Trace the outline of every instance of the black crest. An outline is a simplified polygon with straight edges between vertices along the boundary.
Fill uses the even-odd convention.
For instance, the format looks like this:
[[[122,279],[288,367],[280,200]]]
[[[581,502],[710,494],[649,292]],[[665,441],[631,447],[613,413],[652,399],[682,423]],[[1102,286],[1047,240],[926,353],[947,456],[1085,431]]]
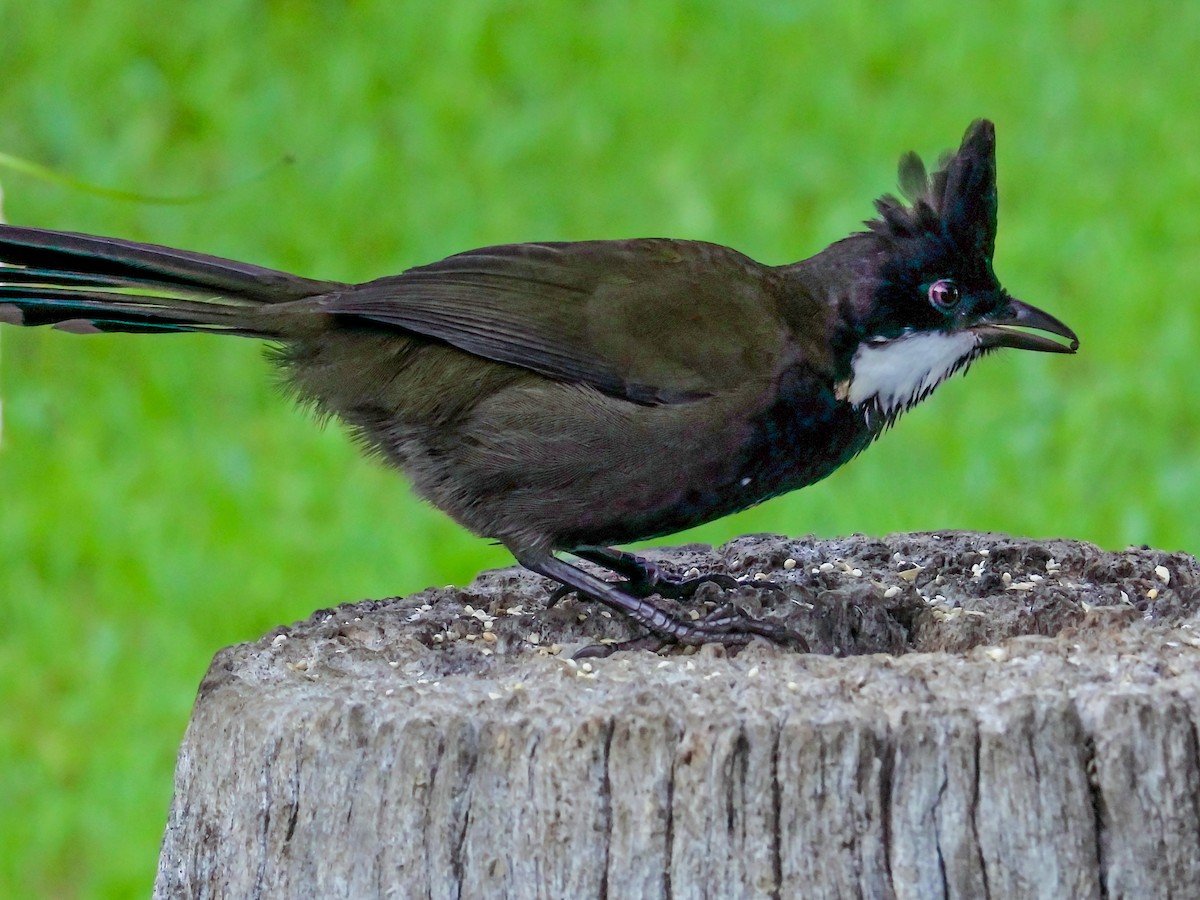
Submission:
[[[873,232],[896,241],[936,236],[949,240],[965,255],[990,261],[993,254],[997,223],[997,202],[994,126],[989,120],[980,119],[970,125],[957,152],[942,159],[938,170],[929,176],[922,161],[913,151],[904,155],[899,162],[899,185],[910,206],[891,194],[881,198],[874,203],[880,217],[867,223]]]

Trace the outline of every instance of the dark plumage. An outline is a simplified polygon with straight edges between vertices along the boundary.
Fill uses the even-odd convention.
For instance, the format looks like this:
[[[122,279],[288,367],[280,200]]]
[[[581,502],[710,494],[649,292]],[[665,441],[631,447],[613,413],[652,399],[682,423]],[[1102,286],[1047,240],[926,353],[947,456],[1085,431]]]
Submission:
[[[1078,341],[1065,324],[1008,296],[992,271],[997,206],[993,127],[984,120],[971,126],[958,152],[930,177],[912,153],[901,160],[901,183],[908,205],[890,196],[877,201],[878,220],[809,259],[779,267],[762,265],[731,249],[701,242],[661,239],[508,245],[475,250],[361,285],[317,281],[205,255],[98,237],[0,225],[0,261],[20,268],[0,270],[0,321],[77,331],[226,333],[268,339],[293,391],[320,412],[345,420],[365,446],[406,472],[420,494],[474,532],[504,542],[523,565],[621,611],[667,639],[740,642],[752,634],[786,637],[770,624],[736,616],[692,622],[678,621],[648,599],[653,594],[686,595],[696,583],[675,584],[610,545],[675,532],[822,479],[868,445],[894,418],[980,355],[999,346],[1073,353]],[[608,567],[626,580],[607,583],[555,557],[562,550]],[[1050,331],[1070,344],[1014,328]]]

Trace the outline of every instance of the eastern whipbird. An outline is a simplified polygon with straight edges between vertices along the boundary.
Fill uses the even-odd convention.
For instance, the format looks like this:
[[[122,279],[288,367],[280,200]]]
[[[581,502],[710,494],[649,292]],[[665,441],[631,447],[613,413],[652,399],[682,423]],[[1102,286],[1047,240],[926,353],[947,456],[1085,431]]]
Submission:
[[[1073,354],[1079,345],[1074,332],[1057,318],[1009,296],[992,272],[997,202],[993,124],[972,123],[959,149],[931,174],[912,152],[899,162],[903,201],[888,195],[876,201],[877,219],[807,260],[768,267],[730,248],[697,241],[654,239],[512,244],[470,251],[360,285],[316,280],[201,254],[118,239],[0,225],[0,278],[0,321],[23,326],[50,325],[69,332],[209,333],[265,339],[294,394],[321,414],[341,418],[366,448],[405,472],[420,495],[471,530],[504,543],[523,566],[624,614],[666,641],[744,643],[754,635],[785,641],[791,634],[774,623],[723,609],[693,622],[675,616],[654,596],[685,597],[712,575],[680,582],[612,546],[696,526],[822,479],[867,447],[894,419],[929,395],[946,378],[997,347]],[[585,559],[621,578],[607,581],[555,555]]]

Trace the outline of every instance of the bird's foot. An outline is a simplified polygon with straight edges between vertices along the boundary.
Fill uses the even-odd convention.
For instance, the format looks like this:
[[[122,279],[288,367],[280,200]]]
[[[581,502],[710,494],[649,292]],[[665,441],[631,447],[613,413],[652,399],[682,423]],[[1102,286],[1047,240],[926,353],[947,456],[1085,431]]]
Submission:
[[[783,593],[784,587],[768,580],[742,580],[724,573],[709,573],[686,579],[675,579],[658,572],[657,580],[650,585],[650,592],[671,599],[690,599],[704,584],[713,584],[723,590],[732,590],[742,587],[750,587],[755,589]]]
[[[745,582],[727,573],[713,572],[682,578],[664,571],[655,563],[646,561],[633,554],[608,548],[580,548],[574,552],[581,557],[606,568],[623,577],[616,584],[627,593],[640,599],[654,595],[677,600],[690,599],[704,584],[714,584],[723,590],[732,590],[747,584],[762,590],[783,591],[779,585],[768,581]],[[563,585],[552,594],[549,604],[553,605],[574,591],[572,587]],[[689,572],[698,572],[694,567]]]
[[[623,581],[609,582],[558,558],[548,551],[514,548],[514,555],[526,568],[559,582],[560,587],[552,593],[548,604],[553,605],[569,593],[576,592],[583,598],[596,601],[625,616],[651,633],[656,645],[640,639],[635,646],[642,650],[653,645],[656,649],[671,644],[696,646],[712,642],[733,648],[743,646],[755,638],[763,638],[779,644],[795,646],[807,651],[807,644],[801,636],[782,625],[757,619],[733,605],[722,606],[705,616],[684,617],[660,601],[693,597],[705,584],[727,589],[750,586],[778,590],[778,586],[762,582],[744,583],[728,575],[717,573],[681,580],[665,576],[655,567],[626,552],[597,547],[580,547],[570,552],[604,567],[622,577]],[[604,656],[624,646],[620,644],[583,649],[582,656]]]
[[[706,644],[719,644],[726,647],[740,648],[759,637],[780,645],[794,647],[802,652],[809,652],[809,645],[803,636],[781,624],[754,618],[734,604],[727,604],[696,620],[679,618],[660,608],[654,624],[654,634],[617,643],[588,645],[576,652],[573,658],[604,658],[619,650],[638,650],[654,652],[673,646],[698,646]]]
[[[734,577],[724,573],[710,573],[684,579],[678,579],[666,574],[651,564],[646,564],[646,572],[610,582],[635,597],[642,599],[655,595],[670,599],[683,600],[692,598],[698,589],[707,584],[714,584],[722,590],[734,590],[742,584]],[[552,606],[569,596],[578,592],[576,588],[568,585],[559,585],[548,598],[547,605]],[[770,589],[778,589],[777,585],[762,583],[754,586]]]
[[[735,589],[742,584],[733,576],[723,573],[707,573],[688,578],[677,578],[664,572],[652,563],[645,563],[642,575],[627,580],[625,588],[636,596],[647,597],[655,594],[670,599],[690,599],[700,587],[706,584],[713,584],[725,591]]]
[[[652,563],[645,563],[644,570],[610,583],[641,600],[657,594],[671,600],[688,600],[705,584],[713,584],[723,590],[732,590],[742,586],[742,582],[724,572],[710,572],[690,578],[677,578],[667,574]],[[579,590],[567,584],[559,584],[546,602],[546,606],[553,606]],[[755,587],[780,590],[778,584],[756,583]]]

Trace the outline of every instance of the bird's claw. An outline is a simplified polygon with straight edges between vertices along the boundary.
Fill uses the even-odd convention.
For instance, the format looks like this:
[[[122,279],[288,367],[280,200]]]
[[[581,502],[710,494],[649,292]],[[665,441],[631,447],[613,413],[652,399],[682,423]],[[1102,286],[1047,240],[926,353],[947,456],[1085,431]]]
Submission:
[[[574,654],[573,659],[604,658],[619,650],[636,650],[656,652],[672,645],[695,646],[706,644],[718,644],[728,647],[742,647],[757,638],[763,638],[777,644],[795,647],[806,654],[811,649],[803,636],[781,624],[753,618],[734,604],[727,604],[694,621],[674,619],[672,632],[664,634],[653,634],[623,642],[587,645]]]

